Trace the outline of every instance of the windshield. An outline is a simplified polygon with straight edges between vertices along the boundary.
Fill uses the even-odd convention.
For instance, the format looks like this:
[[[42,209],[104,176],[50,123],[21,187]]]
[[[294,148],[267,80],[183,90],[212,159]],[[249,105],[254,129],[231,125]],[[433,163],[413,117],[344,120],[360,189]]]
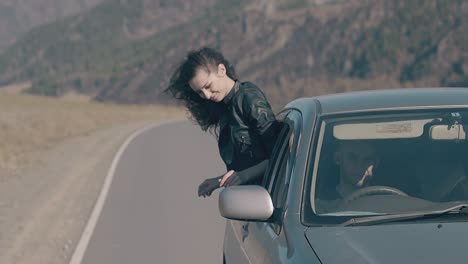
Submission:
[[[449,110],[434,112],[371,116],[356,116],[344,118],[331,118],[322,120],[315,158],[313,162],[313,171],[310,176],[308,195],[310,210],[315,217],[367,216],[381,214],[389,214],[436,209],[440,210],[446,204],[468,200],[468,150],[464,122],[468,117],[468,110],[460,111]]]

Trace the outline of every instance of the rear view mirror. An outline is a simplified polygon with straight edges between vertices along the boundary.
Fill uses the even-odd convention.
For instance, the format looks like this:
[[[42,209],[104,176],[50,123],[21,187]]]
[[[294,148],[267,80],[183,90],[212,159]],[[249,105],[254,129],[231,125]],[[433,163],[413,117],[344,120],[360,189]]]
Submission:
[[[466,138],[466,134],[464,128],[461,124],[456,124],[452,125],[434,125],[430,127],[429,131],[429,135],[432,140],[454,140],[456,141],[461,140],[465,140]]]

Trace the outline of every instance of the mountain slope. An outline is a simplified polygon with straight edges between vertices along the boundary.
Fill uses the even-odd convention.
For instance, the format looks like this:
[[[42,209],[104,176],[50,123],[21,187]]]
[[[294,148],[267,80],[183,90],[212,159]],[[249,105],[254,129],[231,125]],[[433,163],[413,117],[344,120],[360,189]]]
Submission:
[[[393,0],[360,1],[354,0],[318,5],[314,2],[302,1],[251,1],[205,0],[194,6],[182,1],[174,1],[138,0],[127,1],[109,0],[87,13],[36,29],[22,39],[0,57],[0,82],[8,83],[26,80],[34,81],[31,92],[58,96],[70,89],[95,96],[99,100],[108,101],[145,103],[168,100],[160,92],[167,84],[170,73],[188,50],[207,45],[219,48],[235,64],[241,79],[255,82],[264,89],[275,106],[279,106],[296,97],[353,90],[419,86],[468,86],[468,2],[460,0],[409,0],[404,2]]]
[[[31,29],[42,24],[48,23],[63,17],[73,15],[90,8],[103,1],[101,0],[0,0],[0,50],[2,50],[15,42],[17,38]]]

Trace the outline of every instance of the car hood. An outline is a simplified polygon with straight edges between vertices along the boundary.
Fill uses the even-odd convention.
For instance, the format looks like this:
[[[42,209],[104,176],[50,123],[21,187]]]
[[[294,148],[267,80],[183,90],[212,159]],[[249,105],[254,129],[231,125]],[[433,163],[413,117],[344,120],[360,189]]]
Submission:
[[[305,232],[306,238],[323,264],[334,263],[450,263],[464,263],[466,259],[466,253],[468,249],[468,223],[461,222],[455,223],[418,223],[392,224],[352,227],[310,227]]]

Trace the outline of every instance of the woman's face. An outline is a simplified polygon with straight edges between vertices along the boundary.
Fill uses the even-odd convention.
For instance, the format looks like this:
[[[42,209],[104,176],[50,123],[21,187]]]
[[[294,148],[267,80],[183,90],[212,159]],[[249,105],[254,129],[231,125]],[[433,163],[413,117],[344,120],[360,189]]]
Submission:
[[[216,102],[221,102],[224,98],[230,91],[233,85],[233,80],[226,75],[226,69],[223,64],[219,64],[216,70],[212,69],[209,73],[204,67],[199,67],[196,71],[195,76],[188,82],[193,91],[200,95],[202,98]]]

